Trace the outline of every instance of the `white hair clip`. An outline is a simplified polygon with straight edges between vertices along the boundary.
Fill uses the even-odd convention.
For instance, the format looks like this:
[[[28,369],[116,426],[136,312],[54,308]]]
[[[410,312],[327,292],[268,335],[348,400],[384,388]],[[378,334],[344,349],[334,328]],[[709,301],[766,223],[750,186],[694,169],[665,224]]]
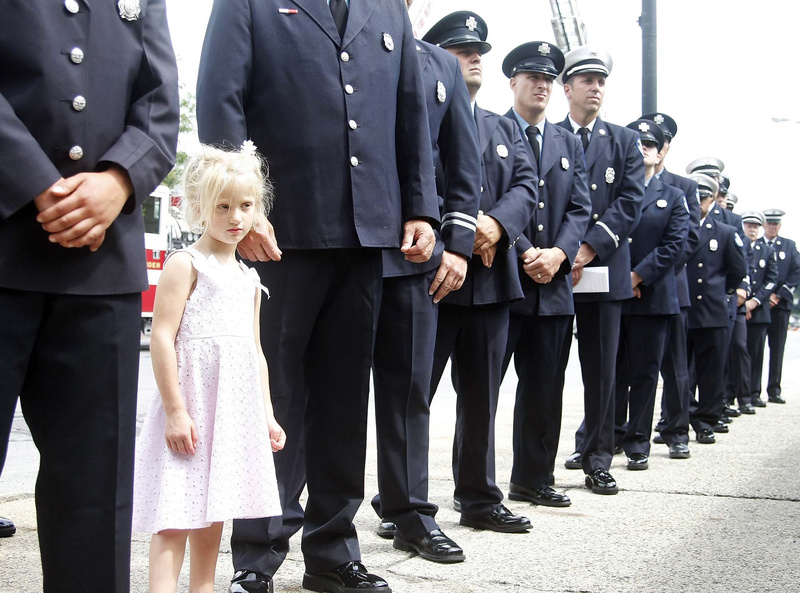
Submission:
[[[248,139],[243,142],[241,146],[241,152],[247,154],[252,155],[256,154],[257,148],[252,141]]]

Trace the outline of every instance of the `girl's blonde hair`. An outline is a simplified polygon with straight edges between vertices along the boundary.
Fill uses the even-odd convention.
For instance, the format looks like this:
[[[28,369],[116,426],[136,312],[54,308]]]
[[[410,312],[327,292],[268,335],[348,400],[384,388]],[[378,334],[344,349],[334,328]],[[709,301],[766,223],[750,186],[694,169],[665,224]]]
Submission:
[[[193,230],[202,232],[210,219],[222,194],[229,190],[236,195],[244,194],[252,197],[256,204],[256,211],[252,228],[263,228],[273,200],[273,186],[266,176],[267,164],[257,152],[252,142],[247,141],[236,151],[225,150],[204,144],[188,161],[183,174],[184,197],[182,203],[185,219]]]

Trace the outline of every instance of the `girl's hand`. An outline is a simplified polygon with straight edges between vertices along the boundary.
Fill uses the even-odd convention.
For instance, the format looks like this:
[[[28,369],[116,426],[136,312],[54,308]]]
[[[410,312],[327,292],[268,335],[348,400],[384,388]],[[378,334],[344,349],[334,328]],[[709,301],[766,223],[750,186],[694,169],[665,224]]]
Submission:
[[[273,452],[281,451],[284,448],[286,440],[286,435],[284,431],[274,418],[269,420],[268,419],[268,424],[271,448]]]
[[[169,450],[178,453],[195,455],[195,447],[198,440],[198,435],[194,424],[187,412],[183,410],[166,416],[165,439]]]

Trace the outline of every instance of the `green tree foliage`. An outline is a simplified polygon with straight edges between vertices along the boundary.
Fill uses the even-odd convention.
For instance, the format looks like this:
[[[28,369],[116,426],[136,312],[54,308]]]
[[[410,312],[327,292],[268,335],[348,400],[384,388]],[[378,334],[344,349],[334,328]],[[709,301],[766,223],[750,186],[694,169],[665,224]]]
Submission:
[[[180,103],[179,145],[177,154],[176,163],[174,167],[162,183],[172,189],[177,187],[180,183],[184,168],[189,156],[186,152],[180,149],[180,143],[181,136],[189,135],[194,133],[196,128],[195,107],[196,104],[194,94],[185,90],[185,86],[181,84],[180,91],[181,98]]]

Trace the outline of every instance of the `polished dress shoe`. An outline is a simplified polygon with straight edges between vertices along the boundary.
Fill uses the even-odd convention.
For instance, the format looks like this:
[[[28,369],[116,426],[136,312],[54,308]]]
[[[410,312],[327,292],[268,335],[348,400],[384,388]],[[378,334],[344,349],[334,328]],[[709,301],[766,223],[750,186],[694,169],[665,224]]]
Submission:
[[[727,417],[734,417],[732,418],[739,417],[741,414],[741,405],[739,410],[737,410],[731,407],[726,406],[724,410],[723,411],[723,415]]]
[[[686,459],[690,457],[690,451],[688,445],[685,443],[674,443],[669,446],[669,457],[672,459]]]
[[[597,469],[585,477],[585,487],[590,488],[594,494],[613,495],[618,493],[618,487],[616,482],[609,472],[603,469]]]
[[[783,399],[780,395],[777,395],[773,396],[769,396],[767,400],[771,403],[781,404],[785,404],[787,400]]]
[[[571,505],[571,501],[568,496],[557,492],[550,487],[538,488],[531,489],[510,483],[508,498],[515,501],[527,501],[537,505],[553,507],[567,507]]]
[[[393,547],[399,550],[415,553],[422,558],[430,561],[442,563],[455,563],[465,561],[465,556],[463,550],[454,541],[448,537],[440,530],[436,529],[429,532],[419,538],[411,540],[402,539],[397,535],[394,536]]]
[[[360,561],[350,561],[324,573],[304,573],[302,586],[312,591],[334,593],[349,593],[370,592],[391,593],[388,583],[380,577],[369,573]]]
[[[741,415],[755,415],[756,411],[754,407],[751,403],[746,403],[739,407],[739,411]]]
[[[459,500],[454,498],[453,501],[453,507],[456,512],[461,512],[461,504]]]
[[[530,521],[527,517],[515,515],[508,509],[504,505],[500,504],[487,514],[476,516],[469,516],[462,513],[460,520],[460,525],[474,528],[494,531],[502,533],[520,533],[531,529],[531,525]]]
[[[11,520],[6,518],[0,517],[0,537],[9,537],[15,534],[16,530],[15,524]]]
[[[647,470],[649,466],[649,455],[642,453],[633,453],[627,460],[627,469],[634,471],[643,470]]]
[[[566,460],[564,465],[568,469],[582,469],[581,457],[581,453],[575,450]]]
[[[615,445],[613,452],[614,455],[620,454],[623,452],[623,448],[622,445]]]
[[[725,424],[730,424],[734,422],[733,417],[729,417],[724,415],[722,417],[721,415],[720,422],[721,422]]]
[[[705,444],[715,444],[716,440],[714,433],[712,429],[703,429],[696,433],[696,439],[698,443]]]
[[[235,574],[229,587],[229,593],[273,593],[273,582],[271,577],[256,572],[245,570],[238,570]]]
[[[377,535],[382,538],[386,539],[390,539],[395,537],[396,531],[396,526],[393,522],[389,521],[382,520],[379,525],[376,531]]]
[[[729,433],[729,429],[727,425],[721,420],[719,420],[715,426],[713,428],[713,432],[720,433]]]
[[[654,436],[653,437],[653,443],[660,444],[665,444],[665,441],[660,432],[656,432]]]
[[[759,397],[754,397],[752,398],[751,399],[751,405],[757,408],[764,408],[766,407],[766,403]]]

